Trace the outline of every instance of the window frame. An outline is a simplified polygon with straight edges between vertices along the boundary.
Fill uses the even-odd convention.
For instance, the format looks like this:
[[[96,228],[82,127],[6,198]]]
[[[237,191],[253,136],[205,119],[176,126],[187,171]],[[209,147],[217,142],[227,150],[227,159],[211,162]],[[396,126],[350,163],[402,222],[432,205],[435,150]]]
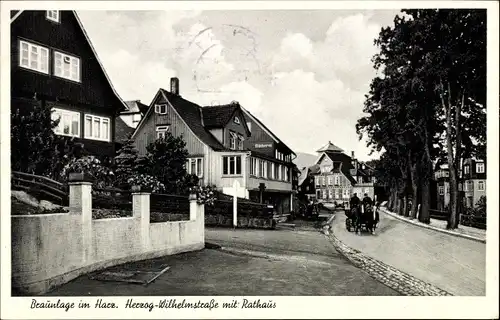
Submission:
[[[233,131],[229,131],[229,148],[232,150],[236,150],[236,140],[238,139],[238,135],[234,132]]]
[[[440,195],[444,195],[445,193],[445,189],[444,185],[442,186],[438,186],[438,194]]]
[[[477,188],[478,191],[485,191],[486,189],[486,185],[485,181],[478,181]],[[481,186],[483,187],[480,187]]]
[[[60,11],[58,10],[46,10],[46,14],[45,15],[46,19],[53,22],[60,23]],[[54,13],[55,12],[57,13],[57,17],[55,17],[55,18],[50,15],[50,13]]]
[[[242,159],[241,155],[229,155],[227,156],[223,156],[222,159],[222,168],[221,173],[222,171],[222,176],[227,177],[241,176],[242,174],[242,167],[243,167],[242,163]],[[224,166],[227,161],[227,173],[224,173]],[[234,173],[231,173],[231,164],[233,164],[234,169]],[[238,158],[239,160],[239,174],[238,171]],[[230,162],[232,158],[233,162]]]
[[[69,54],[55,49],[54,48],[52,58],[53,56],[53,68],[52,72],[53,76],[62,79],[72,81],[77,83],[81,83],[82,81],[82,69],[81,58],[72,54]],[[64,72],[63,67],[65,58],[69,58],[70,60],[70,64],[69,77],[64,76]],[[73,59],[77,61],[78,63],[78,79],[73,78],[72,75]],[[61,55],[61,73],[60,75],[56,74],[56,57],[58,54]]]
[[[41,73],[46,75],[50,75],[50,50],[48,47],[31,42],[23,39],[19,39],[18,43],[19,47],[19,57],[18,66],[24,69],[32,71]],[[37,48],[37,68],[31,67],[31,55],[33,47]],[[22,65],[23,57],[23,44],[25,44],[28,46],[27,50],[27,60],[28,65]],[[41,68],[42,64],[43,66],[42,55],[43,50],[47,54],[45,55],[46,59],[45,64],[46,62],[46,71]]]
[[[167,104],[156,104],[154,105],[155,111],[155,113],[161,115],[166,115],[168,112],[168,108]],[[164,107],[164,112],[161,112],[161,107]]]
[[[58,127],[54,128],[55,129],[59,127],[62,123],[63,118],[62,114],[65,113],[72,116],[77,115],[78,119],[78,133],[76,134],[65,134],[62,129],[62,131],[60,132],[56,132],[58,131],[54,130],[54,133],[61,136],[74,137],[80,138],[81,134],[81,113],[77,111],[74,111],[55,107],[53,108],[52,109],[52,114],[56,113],[57,112],[61,112],[61,116],[59,122]],[[72,125],[71,121],[69,126],[71,132]]]
[[[187,160],[186,167],[186,171],[188,174],[192,174],[196,175],[198,178],[202,178],[204,173],[203,166],[203,157],[194,157],[192,158],[188,158]],[[193,173],[192,166],[194,163],[194,173]]]
[[[157,140],[160,139],[160,136],[163,135],[163,139],[165,138],[165,134],[170,131],[170,127],[171,126],[167,125],[156,126],[156,138]]]
[[[91,120],[92,134],[94,134],[94,127],[95,119],[99,119],[100,123],[100,127],[99,132],[101,136],[104,132],[103,128],[105,121],[102,120],[107,120],[108,126],[108,135],[107,133],[108,138],[105,138],[89,136],[87,130],[84,129],[84,137],[85,139],[98,141],[111,142],[111,137],[112,131],[111,129],[112,125],[111,118],[107,117],[90,114],[86,113],[84,116],[84,127],[85,129],[86,122],[88,117],[89,117],[93,120]]]
[[[244,140],[245,140],[243,136],[243,135],[238,134],[237,137],[238,135],[238,149],[240,150],[244,150]]]
[[[235,123],[240,125],[241,123],[241,122],[238,116],[235,116],[233,120],[234,122]]]
[[[485,173],[485,166],[484,162],[480,162],[476,163],[476,173]],[[478,169],[482,168],[481,169],[481,170]]]

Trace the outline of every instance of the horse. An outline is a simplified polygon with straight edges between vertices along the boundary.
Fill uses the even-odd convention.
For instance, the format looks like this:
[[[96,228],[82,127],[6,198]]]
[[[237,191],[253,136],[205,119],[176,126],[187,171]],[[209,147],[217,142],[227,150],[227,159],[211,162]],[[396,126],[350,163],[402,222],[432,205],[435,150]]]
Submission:
[[[361,233],[363,226],[371,233],[373,233],[374,228],[374,224],[373,209],[371,205],[365,205],[362,211],[360,207],[357,209],[355,229],[356,233],[359,231]]]

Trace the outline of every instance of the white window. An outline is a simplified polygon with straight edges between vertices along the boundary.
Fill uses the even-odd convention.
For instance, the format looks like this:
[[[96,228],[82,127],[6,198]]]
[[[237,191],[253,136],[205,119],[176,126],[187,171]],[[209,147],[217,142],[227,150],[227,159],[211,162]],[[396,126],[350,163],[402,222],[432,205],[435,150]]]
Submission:
[[[275,179],[275,164],[273,163],[271,163],[271,177],[269,178],[274,179]]]
[[[237,134],[233,132],[229,132],[230,134],[230,149],[235,150],[236,148],[236,146]]]
[[[477,187],[478,191],[485,191],[485,182],[483,181],[478,181],[478,183]]]
[[[238,135],[238,148],[239,150],[243,150],[244,148],[244,137],[240,135]]]
[[[476,166],[476,172],[479,173],[483,173],[485,172],[485,168],[484,163],[477,163]]]
[[[241,166],[242,168],[241,161],[241,156],[227,156],[223,157],[223,175],[241,175]]]
[[[286,169],[285,167],[286,181],[289,182],[291,181],[290,170],[288,167]]]
[[[339,176],[337,174],[335,177],[335,182],[334,183],[335,185],[339,185],[340,184],[339,180]]]
[[[444,195],[444,186],[440,186],[438,187],[439,195]]]
[[[59,11],[55,10],[47,10],[46,13],[46,18],[49,20],[56,22],[60,22],[60,20]]]
[[[159,104],[155,105],[155,113],[160,114],[166,114],[167,112],[167,105],[165,104]]]
[[[240,124],[240,119],[238,117],[234,117],[234,121],[236,124]]]
[[[24,41],[20,41],[20,45],[19,46],[20,50],[19,55],[19,65],[22,67],[41,72],[49,75],[49,51],[47,48],[40,46]]]
[[[268,177],[268,162],[266,161],[262,161],[261,166],[262,173],[261,174],[262,177],[267,179]]]
[[[343,188],[343,197],[344,199],[348,199],[349,197],[349,189],[345,188],[344,190]]]
[[[203,175],[203,158],[190,158],[188,161],[187,169],[187,173],[190,174],[197,175],[195,176],[202,177]]]
[[[283,180],[282,169],[282,165],[278,165],[278,180]]]
[[[469,165],[466,165],[464,168],[464,174],[469,174]]]
[[[85,138],[89,139],[106,141],[110,141],[110,120],[109,118],[85,114]]]
[[[474,187],[473,181],[467,181],[465,184],[464,192],[465,191],[473,191]]]
[[[169,126],[159,126],[156,128],[157,134],[157,139],[165,139],[167,131],[168,133],[169,131]]]
[[[132,117],[132,121],[135,123],[140,122],[141,118],[141,115],[139,114],[134,114]]]
[[[80,59],[76,57],[65,54],[60,52],[54,51],[54,74],[55,76],[67,79],[74,81],[80,82],[81,77],[80,76]]]
[[[333,189],[329,189],[329,198],[333,199]]]
[[[58,126],[54,128],[55,133],[59,135],[78,137],[80,136],[80,113],[72,111],[54,108],[52,114],[52,119],[55,120],[59,119]]]

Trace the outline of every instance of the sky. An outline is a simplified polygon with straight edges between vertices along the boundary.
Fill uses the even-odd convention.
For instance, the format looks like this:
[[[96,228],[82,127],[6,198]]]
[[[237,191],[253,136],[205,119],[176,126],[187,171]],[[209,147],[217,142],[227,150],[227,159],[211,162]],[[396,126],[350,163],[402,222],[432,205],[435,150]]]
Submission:
[[[376,74],[371,59],[377,51],[374,41],[382,27],[390,26],[399,10],[233,10],[223,11],[77,11],[83,24],[118,94],[125,100],[140,100],[148,106],[160,87],[169,90],[171,76],[180,78],[180,93],[184,98],[203,106],[237,101],[262,121],[294,151],[313,154],[329,141],[345,150],[349,155],[352,150],[361,161],[376,158],[378,154],[371,154],[364,140],[360,141],[355,129],[356,120],[363,116],[363,103],[371,81]]]

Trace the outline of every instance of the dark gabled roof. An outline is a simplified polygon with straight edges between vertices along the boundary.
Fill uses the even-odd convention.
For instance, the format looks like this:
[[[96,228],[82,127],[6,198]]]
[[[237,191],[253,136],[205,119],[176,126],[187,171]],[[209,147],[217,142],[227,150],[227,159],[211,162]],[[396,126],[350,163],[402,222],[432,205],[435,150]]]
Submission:
[[[344,150],[335,145],[329,141],[327,144],[318,150],[316,151],[319,152],[337,152],[342,153]]]
[[[127,140],[132,133],[133,133],[135,129],[134,128],[129,126],[128,126],[119,116],[115,118],[115,141],[119,143],[121,143]]]
[[[296,157],[296,155],[291,148],[290,148],[281,140],[268,128],[256,117],[252,114],[246,109],[242,107],[241,106],[242,111],[248,116],[251,118],[265,131],[278,143],[282,145],[292,152],[294,156],[295,155]]]
[[[164,89],[160,89],[161,92],[175,110],[195,135],[204,143],[216,151],[225,151],[230,149],[223,146],[203,125],[202,107],[181,97],[180,95],[173,94]]]
[[[235,112],[238,108],[238,105],[234,104],[227,104],[229,105],[207,106],[203,107],[202,111],[203,117],[203,121],[205,128],[209,129],[214,128],[221,128],[225,126],[230,120]]]

